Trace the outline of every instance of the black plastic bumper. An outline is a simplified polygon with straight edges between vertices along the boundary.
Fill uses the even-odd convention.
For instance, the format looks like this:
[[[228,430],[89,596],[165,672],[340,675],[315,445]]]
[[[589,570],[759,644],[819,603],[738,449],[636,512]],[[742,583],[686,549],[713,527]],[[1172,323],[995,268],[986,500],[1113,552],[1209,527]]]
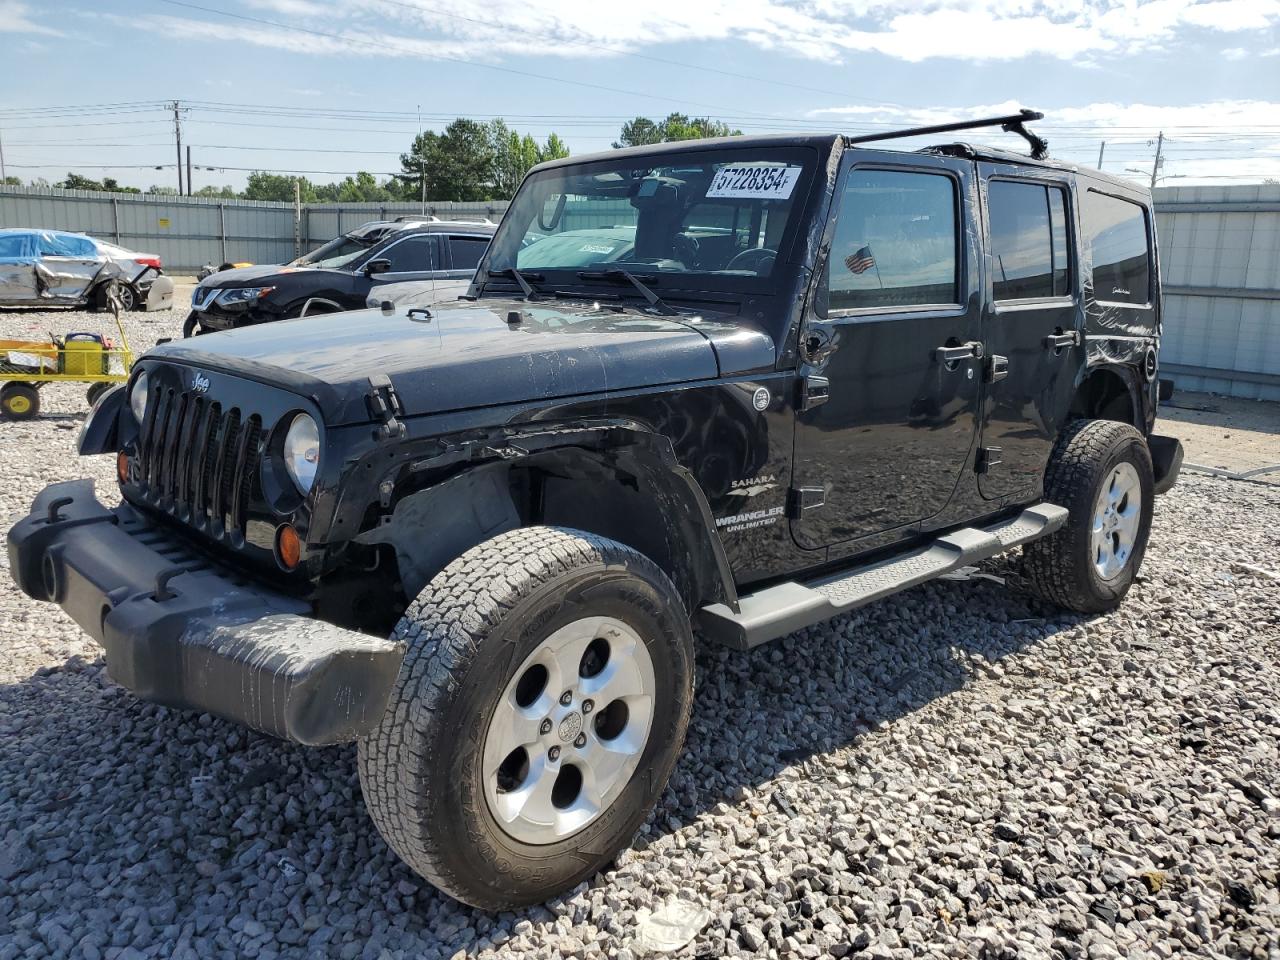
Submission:
[[[90,479],[50,485],[35,500],[32,514],[8,531],[8,551],[12,575],[22,590],[36,599],[56,602],[106,650],[107,669],[114,680],[142,698],[175,707],[205,711],[298,743],[320,745],[350,741],[369,731],[381,717],[402,661],[402,645],[312,619],[307,603],[253,585],[213,568],[207,559],[126,504],[109,511],[96,499]]]
[[[1154,474],[1154,493],[1159,496],[1171,489],[1178,477],[1183,462],[1184,452],[1180,441],[1176,438],[1151,434],[1148,438],[1148,446],[1151,454]]]

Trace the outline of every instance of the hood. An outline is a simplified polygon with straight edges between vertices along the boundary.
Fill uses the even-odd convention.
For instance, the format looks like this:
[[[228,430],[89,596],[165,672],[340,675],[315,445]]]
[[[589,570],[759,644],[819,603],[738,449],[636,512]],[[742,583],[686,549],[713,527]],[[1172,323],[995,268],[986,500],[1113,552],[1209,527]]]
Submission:
[[[163,344],[146,356],[226,372],[285,387],[315,399],[331,426],[369,420],[365,399],[371,375],[388,375],[408,416],[667,385],[715,377],[723,372],[712,340],[724,338],[729,356],[773,360],[773,345],[766,335],[728,324],[595,309],[589,303],[544,305],[497,299],[432,307],[429,318],[419,312],[366,310],[269,323]],[[521,313],[520,323],[506,322],[511,312]]]
[[[291,267],[279,264],[265,264],[225,270],[214,273],[199,283],[199,287],[224,289],[255,285],[253,282],[292,273],[313,272],[321,268],[309,267]]]

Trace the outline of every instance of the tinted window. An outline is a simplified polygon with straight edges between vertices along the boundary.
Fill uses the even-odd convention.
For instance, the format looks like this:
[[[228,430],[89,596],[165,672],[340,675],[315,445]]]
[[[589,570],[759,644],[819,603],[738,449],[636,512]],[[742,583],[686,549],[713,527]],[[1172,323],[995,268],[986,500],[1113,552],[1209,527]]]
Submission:
[[[488,237],[451,236],[448,241],[450,250],[452,269],[459,270],[474,270],[478,265],[488,244]]]
[[[837,210],[837,219],[827,271],[830,310],[858,308],[958,303],[956,184],[950,177],[932,174],[854,169],[847,178]]]
[[[988,186],[989,219],[991,232],[990,245],[994,300],[1008,300],[1069,295],[1070,265],[1064,189],[1035,184],[993,181]]]
[[[97,251],[93,241],[85,237],[80,237],[68,234],[46,232],[39,234],[39,251],[42,256],[64,257],[71,258],[92,259],[97,257]]]
[[[1115,302],[1144,304],[1149,301],[1150,267],[1146,221],[1143,209],[1136,204],[1091,191],[1085,196],[1084,225],[1090,239],[1092,249],[1094,294],[1098,300]]]
[[[374,254],[373,259],[387,259],[391,261],[390,273],[421,272],[437,269],[435,254],[435,237],[428,235],[420,235],[407,238],[393,244],[383,251]]]

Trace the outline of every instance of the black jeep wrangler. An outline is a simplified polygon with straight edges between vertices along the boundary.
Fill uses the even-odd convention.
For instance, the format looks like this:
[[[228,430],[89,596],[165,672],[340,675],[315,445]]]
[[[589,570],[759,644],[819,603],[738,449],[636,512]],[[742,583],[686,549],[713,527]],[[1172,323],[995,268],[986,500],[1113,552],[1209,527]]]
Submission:
[[[1146,550],[1155,495],[1173,484],[1182,456],[1177,441],[1154,437],[1161,308],[1151,201],[1146,191],[1094,171],[960,144],[907,153],[859,148],[838,136],[744,137],[637,148],[543,164],[528,174],[462,302],[445,307],[373,310],[284,322],[165,344],[140,359],[129,384],[99,399],[80,439],[80,453],[115,455],[123,503],[105,508],[87,480],[49,486],[8,536],[12,574],[29,596],[58,603],[105,648],[110,675],[142,698],[215,714],[306,745],[357,741],[361,784],[379,831],[412,868],[460,901],[495,910],[541,901],[597,873],[630,839],[663,789],[684,739],[692,700],[694,635],[745,649],[1021,544],[1026,580],[1037,594],[1078,612],[1109,611],[1126,596]]]

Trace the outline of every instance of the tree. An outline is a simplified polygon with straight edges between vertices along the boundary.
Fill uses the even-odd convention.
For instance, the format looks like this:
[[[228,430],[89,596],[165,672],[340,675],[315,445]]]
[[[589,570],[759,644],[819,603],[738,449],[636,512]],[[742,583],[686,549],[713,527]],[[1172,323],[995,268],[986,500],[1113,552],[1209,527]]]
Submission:
[[[542,160],[540,147],[531,135],[526,134],[522,136],[508,127],[502,119],[495,119],[488,124],[491,144],[494,153],[493,174],[493,196],[500,199],[510,199],[528,170]]]
[[[139,188],[124,186],[120,185],[114,178],[108,177],[104,177],[102,184],[102,189],[106,191],[134,194],[140,194],[141,190]]]
[[[207,185],[200,188],[194,192],[194,196],[200,197],[222,199],[236,199],[241,195],[229,185],[219,186],[211,185]]]
[[[556,132],[550,132],[546,141],[540,149],[539,162],[543,162],[568,157],[571,153],[566,145]]]
[[[671,113],[663,120],[656,122],[646,117],[638,117],[622,125],[619,140],[613,143],[614,148],[618,148],[694,139],[742,135],[742,130],[729,127],[726,123],[708,118],[690,118],[685,114]]]
[[[443,133],[425,132],[415,137],[408,153],[401,155],[402,173],[398,175],[406,197],[417,199],[422,193],[424,180],[427,199],[436,200],[473,201],[489,199],[492,191],[495,156],[488,125],[464,118],[459,118],[448,124]]]
[[[19,177],[11,176],[7,176],[2,181],[3,185],[12,186],[22,186],[22,182]]]
[[[64,180],[55,184],[55,187],[66,189],[101,191],[105,188],[101,182],[78,174],[69,172]]]
[[[146,193],[154,195],[169,196],[177,196],[177,189],[172,186],[154,184],[147,189]]]
[[[268,173],[263,171],[253,171],[248,175],[246,188],[243,194],[244,198],[252,200],[292,202],[295,198],[295,180],[300,186],[300,202],[318,202],[314,185],[304,177],[293,177],[285,175]]]

